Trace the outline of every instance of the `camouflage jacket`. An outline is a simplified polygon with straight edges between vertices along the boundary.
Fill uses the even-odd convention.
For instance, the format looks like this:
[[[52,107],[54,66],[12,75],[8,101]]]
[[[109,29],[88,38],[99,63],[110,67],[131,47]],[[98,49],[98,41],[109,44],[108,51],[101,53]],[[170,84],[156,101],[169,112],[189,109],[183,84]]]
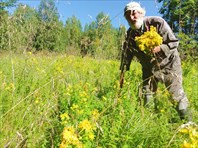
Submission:
[[[178,39],[177,39],[169,26],[165,20],[160,17],[156,17],[152,16],[153,17],[145,17],[144,20],[143,27],[139,30],[133,30],[130,28],[128,29],[124,44],[123,43],[122,56],[121,61],[120,70],[123,70],[125,66],[128,71],[130,68],[131,61],[135,55],[139,61],[141,63],[143,72],[146,71],[154,72],[160,70],[174,70],[181,67],[181,64],[179,54],[177,50],[179,43]],[[135,36],[139,36],[148,30],[149,30],[150,26],[152,26],[156,27],[156,31],[163,37],[163,42],[161,46],[160,44],[161,51],[157,53],[155,58],[149,56],[139,49],[138,48],[135,41]]]

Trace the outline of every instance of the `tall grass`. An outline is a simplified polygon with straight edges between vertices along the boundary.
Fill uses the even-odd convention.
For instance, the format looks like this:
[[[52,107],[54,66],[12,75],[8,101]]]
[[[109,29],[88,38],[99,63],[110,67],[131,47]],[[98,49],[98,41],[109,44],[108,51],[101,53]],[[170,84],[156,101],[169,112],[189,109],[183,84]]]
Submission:
[[[143,148],[148,147],[153,148],[160,147],[167,147],[176,148],[181,146],[185,140],[190,143],[190,137],[182,134],[177,130],[183,123],[179,119],[177,123],[169,123],[171,117],[179,118],[169,100],[169,95],[162,84],[158,91],[158,107],[159,111],[155,113],[154,109],[146,109],[141,105],[142,100],[138,93],[141,88],[141,67],[137,62],[133,62],[131,66],[131,71],[126,73],[124,87],[121,91],[119,88],[119,61],[97,59],[93,59],[88,57],[83,58],[73,56],[50,54],[48,55],[27,53],[23,55],[5,54],[1,55],[0,74],[0,89],[1,93],[0,100],[0,116],[1,120],[0,139],[0,147],[55,147],[70,145],[70,147],[74,146],[79,147],[136,147]],[[197,63],[183,63],[184,88],[191,103],[191,109],[194,117],[193,122],[198,122],[197,82],[198,82]],[[69,135],[74,137],[68,140]],[[194,130],[197,132],[197,125]],[[67,138],[63,136],[67,134]]]

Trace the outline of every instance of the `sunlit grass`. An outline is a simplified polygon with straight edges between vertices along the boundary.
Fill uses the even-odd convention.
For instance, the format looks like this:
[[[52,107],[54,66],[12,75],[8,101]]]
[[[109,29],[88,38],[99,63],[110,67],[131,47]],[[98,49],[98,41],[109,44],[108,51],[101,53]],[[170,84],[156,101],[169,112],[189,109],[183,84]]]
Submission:
[[[72,56],[51,54],[47,55],[27,53],[23,55],[6,54],[1,56],[0,75],[0,90],[1,94],[0,99],[0,116],[1,120],[0,141],[0,146],[21,147],[59,147],[67,145],[81,147],[176,147],[180,147],[185,141],[190,143],[190,137],[179,134],[178,129],[183,122],[169,123],[171,117],[177,115],[174,111],[172,104],[168,101],[170,97],[165,89],[163,85],[159,85],[158,96],[158,113],[153,109],[146,109],[141,106],[142,101],[138,93],[141,88],[141,67],[137,62],[133,62],[131,66],[131,71],[126,72],[124,86],[122,90],[119,89],[119,61],[96,59],[86,57],[84,58]],[[183,63],[184,87],[191,104],[192,112],[194,116],[194,123],[198,122],[197,87],[198,78],[197,73],[196,64]]]

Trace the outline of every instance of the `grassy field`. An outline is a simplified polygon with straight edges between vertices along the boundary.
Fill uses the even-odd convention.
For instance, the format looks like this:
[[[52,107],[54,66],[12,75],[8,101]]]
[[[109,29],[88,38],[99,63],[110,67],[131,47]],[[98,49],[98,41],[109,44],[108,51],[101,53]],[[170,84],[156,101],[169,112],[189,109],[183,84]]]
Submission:
[[[187,147],[198,148],[198,100],[198,70],[196,62],[192,63],[188,62],[183,62],[183,85],[186,93],[190,101],[193,118],[194,123],[181,125],[184,123],[179,120],[175,123],[170,123],[171,118],[178,118],[177,114],[169,100],[169,95],[164,86],[160,84],[157,97],[158,103],[158,112],[151,108],[146,110],[141,104],[141,97],[139,91],[141,88],[141,66],[136,62],[132,62],[131,70],[126,73],[124,87],[121,91],[119,88],[119,61],[96,59],[86,57],[84,58],[72,56],[52,54],[36,54],[28,53],[23,55],[9,54],[1,54],[0,75],[0,116],[1,120],[0,137],[0,147],[26,147],[30,148],[53,147],[67,147],[104,148],[108,147],[113,148],[170,148]]]

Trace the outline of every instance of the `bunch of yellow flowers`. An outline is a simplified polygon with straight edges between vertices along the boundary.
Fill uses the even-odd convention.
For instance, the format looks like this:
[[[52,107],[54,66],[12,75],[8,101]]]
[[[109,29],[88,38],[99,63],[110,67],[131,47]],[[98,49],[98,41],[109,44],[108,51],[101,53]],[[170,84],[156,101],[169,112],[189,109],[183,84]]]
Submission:
[[[72,147],[79,148],[83,148],[88,143],[89,143],[95,139],[95,135],[94,132],[95,132],[97,128],[96,123],[99,118],[100,114],[98,110],[96,109],[95,108],[92,112],[90,119],[89,121],[88,118],[87,118],[79,122],[78,126],[72,126],[71,123],[71,119],[69,114],[65,112],[66,113],[61,114],[60,117],[62,122],[61,123],[66,126],[65,127],[61,135],[62,142],[60,143],[59,148],[68,148]],[[78,111],[79,106],[74,104],[73,104],[71,108],[71,110],[74,110]]]
[[[161,45],[163,41],[163,38],[157,33],[156,28],[157,27],[151,26],[150,27],[150,31],[144,32],[145,33],[140,36],[135,38],[136,43],[140,50],[145,52],[145,53],[150,55],[152,53],[150,52],[152,48],[153,49],[157,46]]]
[[[65,127],[62,134],[62,141],[59,147],[60,148],[66,148],[72,145],[73,146],[77,147],[78,148],[82,148],[83,146],[82,142],[80,142],[79,138],[78,140],[78,135],[77,135],[74,127],[72,126],[68,127]]]
[[[187,142],[185,139],[184,141],[182,145],[181,144],[181,148],[198,148],[198,126],[196,125],[192,126],[191,124],[190,126],[182,128],[181,130],[180,128],[180,133],[186,134],[188,135],[190,140]]]

